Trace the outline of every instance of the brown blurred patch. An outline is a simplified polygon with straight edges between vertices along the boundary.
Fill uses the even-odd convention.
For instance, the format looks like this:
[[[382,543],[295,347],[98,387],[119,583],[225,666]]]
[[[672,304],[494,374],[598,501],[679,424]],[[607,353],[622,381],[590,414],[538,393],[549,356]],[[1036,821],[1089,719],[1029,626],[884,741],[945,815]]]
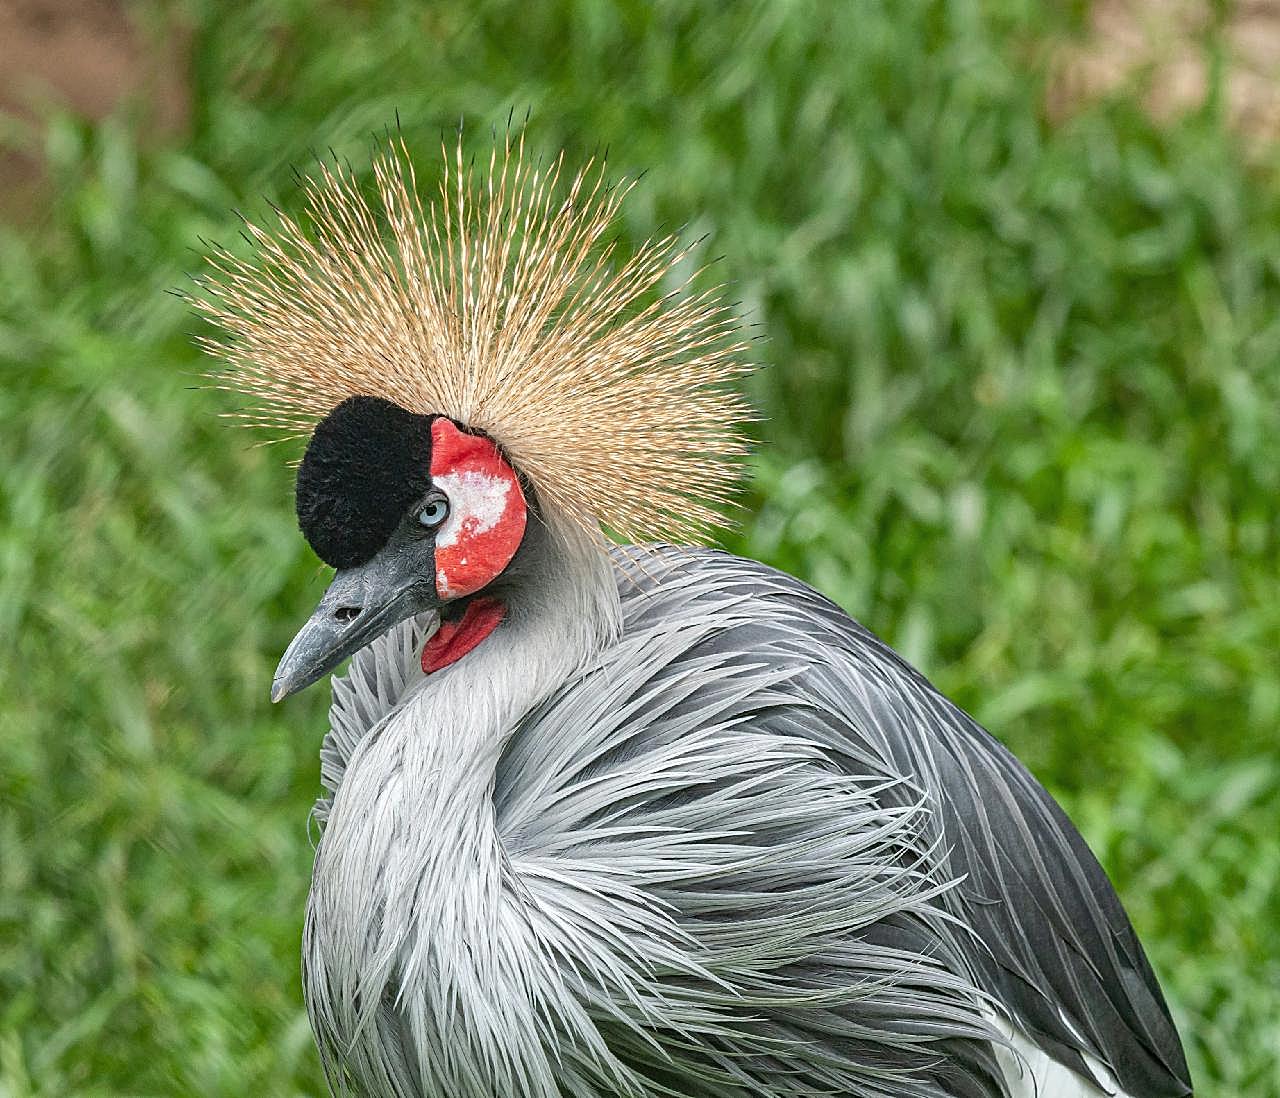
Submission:
[[[96,120],[122,108],[137,113],[145,133],[166,134],[182,130],[189,116],[190,98],[187,77],[189,33],[179,20],[158,8],[145,10],[119,0],[0,0],[0,112],[31,135],[26,148],[0,147],[0,215],[25,214],[39,204],[42,176],[35,122],[50,105],[57,105]]]
[[[1224,14],[1209,0],[1095,0],[1090,12],[1089,30],[1084,40],[1061,48],[1055,60],[1048,104],[1051,117],[1064,118],[1082,103],[1131,86],[1140,92],[1145,109],[1157,120],[1166,121],[1202,106],[1209,92],[1215,44],[1222,49],[1224,107],[1230,124],[1255,146],[1268,145],[1280,137],[1280,0],[1239,0]]]

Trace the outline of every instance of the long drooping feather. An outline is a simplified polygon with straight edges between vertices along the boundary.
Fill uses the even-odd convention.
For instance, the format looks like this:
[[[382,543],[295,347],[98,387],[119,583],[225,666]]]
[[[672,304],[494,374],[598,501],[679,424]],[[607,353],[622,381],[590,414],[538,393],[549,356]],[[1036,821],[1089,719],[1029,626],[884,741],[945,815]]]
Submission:
[[[722,506],[736,480],[745,405],[729,383],[743,370],[738,320],[713,289],[693,292],[678,274],[690,254],[672,235],[650,242],[619,263],[617,242],[608,239],[630,185],[607,186],[602,167],[589,164],[566,181],[562,156],[544,164],[527,155],[522,133],[494,145],[485,171],[464,162],[462,140],[446,160],[437,202],[425,207],[404,145],[390,142],[375,159],[376,198],[370,199],[347,168],[326,162],[304,185],[305,215],[298,219],[279,211],[273,228],[247,222],[248,256],[217,248],[192,303],[224,332],[205,345],[229,365],[217,383],[252,397],[247,423],[303,434],[344,398],[358,394],[382,397],[416,413],[440,413],[494,438],[547,503],[590,533],[604,527],[627,539],[661,536],[687,540],[721,520]]]
[[[397,848],[358,847],[317,863],[317,889],[328,924],[309,923],[308,996],[333,1065],[358,1048],[356,1083],[381,1078],[388,1094],[661,1095],[1102,1096],[1188,1095],[1185,1062],[1157,985],[1107,879],[1067,820],[1019,763],[870,634],[811,589],[766,567],[720,554],[669,550],[637,559],[627,550],[614,558],[622,578],[622,635],[530,710],[483,759],[464,748],[477,734],[438,723],[420,695],[457,693],[414,672],[411,622],[363,653],[337,687],[324,773],[331,804],[370,813],[369,789],[385,789],[424,752],[434,778],[417,791]],[[361,1031],[328,972],[367,969],[379,950],[396,959],[376,968],[386,1010]],[[409,902],[379,885],[383,863],[431,867]],[[458,670],[487,680],[520,663],[519,649],[475,653],[489,664]],[[364,961],[329,951],[349,942],[368,943]],[[368,878],[350,879],[339,867],[344,856]],[[347,788],[347,763],[354,759],[361,787]],[[501,852],[483,877],[489,841]],[[996,1026],[1028,1060],[1002,1046]],[[397,1004],[428,1003],[415,1017]]]

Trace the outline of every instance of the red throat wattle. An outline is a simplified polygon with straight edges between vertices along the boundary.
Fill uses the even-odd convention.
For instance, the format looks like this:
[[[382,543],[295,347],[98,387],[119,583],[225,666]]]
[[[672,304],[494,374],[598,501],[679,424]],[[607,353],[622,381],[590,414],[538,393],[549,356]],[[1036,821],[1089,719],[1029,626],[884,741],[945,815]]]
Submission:
[[[425,673],[431,674],[457,661],[470,652],[492,633],[505,617],[507,607],[498,599],[478,596],[469,603],[460,619],[453,621],[442,621],[438,629],[425,644],[421,656],[422,668]]]

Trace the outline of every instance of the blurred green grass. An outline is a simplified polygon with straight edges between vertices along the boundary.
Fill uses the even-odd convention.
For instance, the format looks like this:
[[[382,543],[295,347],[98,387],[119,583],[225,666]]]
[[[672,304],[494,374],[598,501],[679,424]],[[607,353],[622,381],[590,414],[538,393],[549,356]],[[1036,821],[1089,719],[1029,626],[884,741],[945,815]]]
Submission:
[[[265,700],[272,663],[324,585],[321,570],[293,529],[286,456],[221,425],[221,398],[200,386],[186,308],[165,292],[196,267],[199,238],[234,235],[232,208],[295,201],[290,169],[323,145],[365,162],[370,136],[399,113],[430,174],[440,132],[461,118],[477,131],[531,107],[535,144],[577,157],[606,144],[617,172],[647,171],[628,208],[624,234],[632,244],[664,224],[711,233],[720,271],[766,339],[752,393],[765,418],[742,530],[729,545],[806,577],[886,637],[1017,750],[1071,811],[1116,881],[1178,1015],[1200,1094],[1266,1098],[1280,1094],[1280,534],[1280,176],[1274,156],[1246,160],[1223,128],[1216,98],[1197,114],[1157,129],[1121,96],[1054,127],[1044,121],[1037,43],[1073,27],[1050,3],[881,0],[712,5],[587,1],[345,5],[253,0],[236,6],[192,3],[194,112],[188,136],[156,146],[124,115],[96,125],[55,114],[38,135],[53,174],[49,210],[35,223],[0,230],[0,636],[0,1095],[316,1094],[323,1088],[301,1005],[296,957],[311,854],[305,829],[326,705],[320,690],[273,710]]]

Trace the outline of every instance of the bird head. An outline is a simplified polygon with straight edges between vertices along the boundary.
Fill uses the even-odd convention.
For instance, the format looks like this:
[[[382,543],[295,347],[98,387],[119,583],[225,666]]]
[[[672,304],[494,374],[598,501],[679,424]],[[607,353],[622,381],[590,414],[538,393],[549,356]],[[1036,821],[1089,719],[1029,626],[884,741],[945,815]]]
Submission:
[[[203,344],[226,364],[215,384],[252,398],[238,416],[253,425],[309,437],[295,485],[299,527],[319,557],[338,571],[318,607],[281,659],[271,691],[275,701],[307,686],[401,620],[431,610],[442,619],[421,655],[428,674],[458,660],[503,623],[512,576],[549,560],[547,530],[577,531],[572,543],[604,553],[608,534],[627,540],[693,540],[718,522],[737,477],[745,405],[730,383],[744,368],[738,318],[714,290],[690,290],[689,250],[671,236],[644,244],[619,264],[607,235],[630,184],[610,185],[591,163],[562,186],[562,157],[537,161],[525,156],[522,132],[494,143],[484,171],[447,152],[438,201],[424,204],[403,141],[390,144],[374,159],[375,199],[336,161],[302,182],[306,209],[299,219],[277,210],[275,226],[244,225],[250,255],[215,247],[191,301],[221,332]]]
[[[276,671],[271,697],[277,701],[310,684],[398,622],[425,611],[439,611],[442,621],[422,653],[423,670],[432,673],[464,656],[500,624],[506,609],[501,599],[483,594],[511,563],[527,531],[528,506],[522,481],[493,441],[444,417],[412,413],[383,398],[358,395],[344,400],[317,426],[298,470],[296,497],[299,527],[319,557],[338,570],[318,608],[288,648]]]

